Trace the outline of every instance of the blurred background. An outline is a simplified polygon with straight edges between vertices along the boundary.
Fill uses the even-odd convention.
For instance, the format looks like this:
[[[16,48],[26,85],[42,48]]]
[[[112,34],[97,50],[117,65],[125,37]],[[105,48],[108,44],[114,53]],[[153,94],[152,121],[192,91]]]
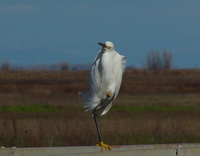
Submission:
[[[89,71],[91,64],[101,47],[97,43],[109,40],[114,43],[116,51],[127,57],[127,65],[119,95],[114,102],[110,111],[99,119],[99,124],[104,142],[111,145],[178,143],[200,142],[200,75],[199,62],[200,54],[199,49],[200,31],[199,10],[200,2],[195,0],[189,1],[156,1],[158,0],[133,2],[127,1],[95,1],[87,0],[83,1],[51,0],[20,1],[15,2],[9,0],[0,2],[0,80],[0,146],[11,147],[75,146],[94,145],[99,142],[93,119],[91,114],[85,111],[78,93],[87,91],[89,87]]]
[[[161,53],[164,51],[171,52],[173,59],[173,68],[200,68],[199,62],[200,48],[199,44],[200,36],[200,22],[199,18],[200,10],[200,2],[196,0],[189,1],[185,0],[179,1],[175,1],[171,0],[165,1],[152,0],[151,2],[147,1],[130,1],[126,0],[122,2],[113,0],[105,1],[96,1],[88,0],[84,1],[78,0],[74,1],[64,0],[38,0],[32,1],[20,0],[16,2],[9,0],[0,2],[0,27],[1,31],[0,48],[0,61],[6,60],[15,68],[27,69],[36,68],[29,65],[41,66],[37,68],[54,65],[64,61],[66,61],[71,64],[73,69],[79,69],[82,64],[86,65],[92,62],[97,53],[100,49],[98,42],[112,41],[115,46],[115,50],[121,54],[127,56],[128,60],[127,65],[137,68],[143,68],[142,62],[146,60],[147,54],[153,51]],[[51,69],[55,69],[55,67],[48,67]]]

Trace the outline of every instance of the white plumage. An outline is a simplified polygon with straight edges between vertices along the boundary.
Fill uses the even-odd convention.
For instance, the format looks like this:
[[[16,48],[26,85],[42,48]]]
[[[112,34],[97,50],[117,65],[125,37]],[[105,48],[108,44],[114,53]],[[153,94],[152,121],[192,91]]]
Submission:
[[[87,108],[87,110],[93,113],[93,115],[97,115],[100,116],[106,114],[111,107],[113,102],[118,94],[121,85],[122,77],[123,74],[125,69],[126,63],[126,57],[121,55],[114,50],[114,46],[112,42],[108,41],[104,43],[106,44],[99,43],[102,47],[95,59],[92,65],[90,75],[89,89],[90,89],[88,94],[86,94],[85,98],[84,103]]]
[[[114,50],[114,46],[112,42],[108,41],[104,43],[106,44],[98,43],[98,44],[102,46],[102,48],[99,52],[94,61],[91,68],[90,77],[89,88],[89,92],[84,94],[84,103],[87,108],[88,111],[92,112],[95,122],[99,138],[100,143],[96,146],[101,146],[101,150],[102,152],[104,147],[107,152],[107,149],[112,150],[110,146],[106,144],[103,143],[100,132],[98,124],[97,117],[103,115],[107,113],[111,107],[113,102],[118,94],[121,85],[122,77],[123,74],[125,69],[126,63],[126,57],[119,54]]]

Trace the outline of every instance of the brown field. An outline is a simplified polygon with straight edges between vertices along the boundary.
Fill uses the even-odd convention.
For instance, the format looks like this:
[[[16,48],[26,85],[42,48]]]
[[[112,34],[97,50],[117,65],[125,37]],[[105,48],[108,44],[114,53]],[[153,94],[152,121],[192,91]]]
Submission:
[[[141,70],[127,70],[124,75],[121,89],[112,109],[104,116],[99,119],[100,128],[104,142],[111,145],[122,144],[140,144],[163,143],[194,142],[200,142],[200,70],[196,69],[190,70],[159,70],[155,71]],[[0,71],[0,108],[7,106],[11,108],[22,106],[30,107],[31,105],[51,106],[64,111],[34,111],[24,112],[0,111],[0,146],[34,147],[47,146],[67,146],[90,145],[94,145],[99,142],[93,119],[90,113],[84,111],[82,104],[78,97],[78,92],[88,90],[89,86],[89,71]]]

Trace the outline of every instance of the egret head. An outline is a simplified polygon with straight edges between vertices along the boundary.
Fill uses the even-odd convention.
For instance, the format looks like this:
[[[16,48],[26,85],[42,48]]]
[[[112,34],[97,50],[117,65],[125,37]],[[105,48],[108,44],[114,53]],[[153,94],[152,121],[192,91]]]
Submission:
[[[101,47],[105,50],[103,51],[110,51],[114,50],[114,44],[112,42],[108,41],[107,40],[104,44],[102,43],[97,43],[101,46],[103,46]]]

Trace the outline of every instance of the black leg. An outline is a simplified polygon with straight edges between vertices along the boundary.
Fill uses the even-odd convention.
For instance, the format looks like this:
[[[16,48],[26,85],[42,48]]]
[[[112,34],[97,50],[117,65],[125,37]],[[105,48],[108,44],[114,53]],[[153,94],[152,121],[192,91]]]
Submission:
[[[94,115],[95,113],[93,115],[95,122],[97,130],[100,143],[101,144],[96,144],[96,146],[101,146],[101,150],[102,152],[104,147],[107,152],[107,149],[112,150],[110,146],[106,144],[103,143],[100,132],[97,119],[96,115]]]
[[[96,115],[93,115],[95,122],[98,134],[98,136],[101,143],[102,141],[102,140],[99,128],[97,119]]]

